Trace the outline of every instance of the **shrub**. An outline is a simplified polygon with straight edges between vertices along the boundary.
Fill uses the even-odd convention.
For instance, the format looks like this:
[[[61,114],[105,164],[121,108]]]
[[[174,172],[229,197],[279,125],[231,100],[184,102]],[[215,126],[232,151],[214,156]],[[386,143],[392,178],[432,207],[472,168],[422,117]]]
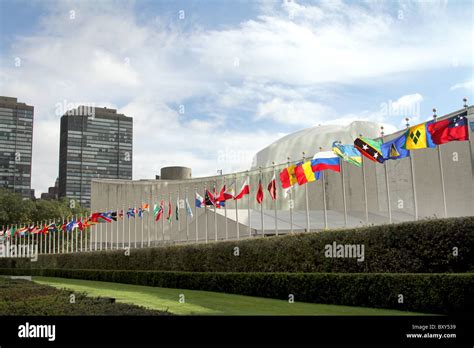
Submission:
[[[441,313],[474,312],[474,274],[429,274],[351,273],[261,273],[182,272],[136,271],[103,270],[48,269],[0,269],[0,274],[37,275],[91,280],[184,289],[202,290],[281,299],[288,299],[289,294],[293,294],[296,301],[403,310],[428,313]],[[399,295],[403,295],[403,303],[399,303]]]
[[[41,255],[36,263],[23,259],[0,259],[0,268],[45,268],[147,270],[208,272],[331,272],[354,273],[370,272],[417,273],[474,272],[474,217],[464,217],[375,226],[353,229],[316,232],[238,241],[158,247],[141,249],[132,249],[130,256],[125,256],[123,250],[92,252],[72,254]],[[359,262],[354,258],[326,258],[324,254],[324,246],[335,242],[339,244],[363,244],[365,248],[365,261]],[[234,247],[239,247],[240,256],[234,256]],[[453,255],[453,247],[460,249],[457,257]]]

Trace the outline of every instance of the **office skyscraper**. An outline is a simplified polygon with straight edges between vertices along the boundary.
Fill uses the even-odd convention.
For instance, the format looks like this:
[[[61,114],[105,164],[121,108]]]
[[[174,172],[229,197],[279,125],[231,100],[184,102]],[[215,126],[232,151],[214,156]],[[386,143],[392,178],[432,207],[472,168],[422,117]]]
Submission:
[[[133,134],[133,119],[117,112],[113,109],[81,106],[69,111],[61,117],[60,144],[59,169],[59,196],[72,199],[86,207],[90,207],[91,182],[92,178],[113,179],[132,179],[132,156]]]
[[[16,98],[0,96],[0,186],[20,194],[25,198],[31,198],[33,194],[31,188],[32,143],[33,131],[33,123],[34,107],[23,103],[19,103]]]

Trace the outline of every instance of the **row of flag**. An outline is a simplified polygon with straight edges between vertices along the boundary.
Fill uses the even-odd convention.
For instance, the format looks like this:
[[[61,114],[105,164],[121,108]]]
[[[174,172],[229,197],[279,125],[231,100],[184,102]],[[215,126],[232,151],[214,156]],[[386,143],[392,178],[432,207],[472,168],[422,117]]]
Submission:
[[[460,114],[444,120],[426,122],[409,128],[400,136],[384,143],[380,139],[356,138],[353,144],[344,145],[337,141],[333,142],[331,151],[324,151],[316,153],[312,158],[286,167],[278,174],[285,198],[289,189],[295,184],[302,185],[319,179],[322,171],[329,170],[337,172],[341,172],[341,159],[358,167],[362,166],[362,156],[379,163],[383,163],[387,160],[396,160],[410,156],[410,151],[419,149],[430,148],[453,141],[463,141],[469,139],[467,111]],[[55,222],[38,226],[32,225],[19,228],[15,226],[0,231],[0,239],[17,235],[24,236],[28,234],[47,234],[52,232],[65,231],[71,232],[75,229],[82,231],[89,227],[102,222],[111,222],[119,219],[141,217],[146,213],[150,212],[150,205],[146,203],[139,207],[130,208],[125,211],[93,212],[90,217],[77,219],[73,218],[58,226]],[[240,190],[236,195],[234,187],[235,182],[228,186],[224,185],[218,193],[215,186],[213,192],[207,188],[203,198],[199,193],[195,193],[195,208],[212,207],[219,209],[225,206],[227,200],[237,201],[250,194],[249,176],[247,176],[242,185]],[[153,211],[155,222],[163,219],[166,211],[166,220],[171,222],[173,218],[173,204],[171,200],[161,200],[159,204],[154,204]],[[277,186],[275,173],[266,187],[272,200],[277,200]],[[257,204],[262,204],[264,197],[264,187],[260,176],[256,196]],[[193,212],[187,197],[184,200],[184,208],[188,216],[193,217]],[[180,202],[177,198],[175,206],[175,219],[179,221]]]
[[[427,148],[432,148],[453,141],[460,141],[469,140],[469,135],[467,115],[467,111],[458,115],[439,121],[434,120],[410,127],[400,136],[384,143],[381,139],[371,139],[363,137],[356,138],[353,144],[342,145],[338,140],[332,143],[332,151],[325,151],[315,154],[313,159],[290,165],[280,172],[280,179],[284,193],[297,183],[301,185],[319,179],[321,171],[328,170],[340,172],[340,159],[359,167],[362,166],[362,156],[379,163],[383,163],[387,160],[395,160],[411,156],[409,151]]]
[[[0,241],[4,238],[8,238],[18,236],[36,235],[38,234],[45,235],[51,233],[62,231],[71,232],[76,229],[82,231],[98,223],[100,221],[94,221],[90,218],[73,218],[69,220],[66,220],[62,223],[51,222],[37,225],[35,224],[31,224],[27,226],[17,227],[19,226],[11,226],[0,230]]]

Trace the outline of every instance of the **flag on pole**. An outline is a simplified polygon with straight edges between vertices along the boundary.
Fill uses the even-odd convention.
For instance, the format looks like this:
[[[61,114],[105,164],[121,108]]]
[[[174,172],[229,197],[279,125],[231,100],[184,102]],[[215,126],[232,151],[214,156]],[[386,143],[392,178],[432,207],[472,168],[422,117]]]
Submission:
[[[296,165],[293,164],[286,168],[281,171],[279,175],[283,190],[284,189],[288,189],[297,182],[297,180],[295,172]]]
[[[346,161],[361,168],[362,165],[362,156],[359,150],[352,145],[342,145],[339,141],[335,141],[332,146],[332,150],[334,153],[345,161]]]
[[[335,154],[331,151],[323,151],[315,154],[311,162],[311,166],[312,170],[316,173],[316,179],[319,179],[319,172],[325,170],[331,170],[336,172],[340,172],[340,158]]]
[[[462,141],[469,140],[469,136],[467,116],[467,111],[456,116],[443,120],[437,122],[433,122],[428,124],[428,132],[430,133],[433,143],[437,145],[443,144],[452,141]]]
[[[205,197],[205,202],[206,206],[216,206],[216,200],[213,194],[207,189],[206,188]]]
[[[106,222],[111,223],[113,219],[112,217],[112,213],[110,212],[102,212],[104,213],[100,213],[99,216],[98,221],[102,220]]]
[[[382,141],[378,140],[369,139],[364,137],[356,138],[354,142],[354,146],[360,151],[362,155],[371,160],[376,162],[383,163],[384,159],[381,151],[381,147]]]
[[[141,208],[143,212],[149,212],[149,204],[147,203],[143,203]]]
[[[172,219],[172,204],[170,199],[168,202],[168,210],[167,219],[170,223]]]
[[[381,149],[384,160],[395,160],[411,156],[410,155],[410,151],[404,148],[406,141],[406,132],[400,136],[392,140],[386,142],[381,145]]]
[[[269,192],[272,199],[272,200],[276,200],[277,191],[276,184],[276,178],[275,173],[274,173],[272,178],[270,182],[267,187],[267,189]]]
[[[155,203],[155,207],[154,210],[155,212],[155,221],[159,221],[162,217],[164,212],[164,202],[162,199],[159,206],[159,209]]]
[[[235,195],[235,189],[234,191],[235,182],[233,182],[227,189],[225,184],[224,186],[223,186],[218,197],[218,201],[221,202],[225,202],[226,200],[233,199],[233,198]]]
[[[71,221],[67,223],[66,227],[66,231],[71,232],[76,228],[79,226],[76,220],[74,219],[71,220]]]
[[[258,189],[256,197],[257,202],[260,204],[261,204],[264,198],[264,193],[262,183],[260,178],[259,180]]]
[[[177,222],[179,219],[179,200],[177,199],[176,204],[175,215]]]
[[[200,207],[204,206],[205,202],[203,197],[201,196],[196,192],[195,195],[195,207],[198,208],[202,208]]]
[[[135,209],[133,208],[129,208],[126,213],[128,218],[132,218],[131,217],[135,218]]]
[[[188,201],[188,197],[186,195],[185,201],[186,211],[188,215],[192,218],[193,218],[193,214],[192,210]]]
[[[312,169],[311,161],[307,161],[303,163],[300,163],[296,166],[295,171],[296,178],[299,185],[302,185],[316,180],[314,173]]]
[[[244,182],[240,191],[237,196],[234,197],[234,200],[238,200],[242,198],[243,196],[249,194],[250,192],[249,179],[248,175]]]
[[[433,142],[430,134],[427,129],[429,125],[435,122],[431,121],[430,122],[417,125],[410,127],[406,133],[406,142],[404,148],[408,150],[413,150],[427,148],[431,148],[437,146]]]

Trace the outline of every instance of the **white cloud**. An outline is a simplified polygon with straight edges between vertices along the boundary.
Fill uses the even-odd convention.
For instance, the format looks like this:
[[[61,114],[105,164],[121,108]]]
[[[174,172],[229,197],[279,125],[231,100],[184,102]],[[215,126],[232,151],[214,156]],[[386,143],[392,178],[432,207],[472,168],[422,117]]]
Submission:
[[[256,115],[256,119],[270,119],[283,124],[289,124],[302,127],[305,126],[314,126],[319,121],[327,119],[333,115],[333,111],[327,107],[317,103],[305,101],[286,101],[279,98],[275,98],[267,102],[259,104]]]
[[[471,81],[461,82],[463,83],[458,83],[450,87],[450,89],[451,91],[459,89],[465,89],[472,92],[474,89],[474,80],[469,80]]]

